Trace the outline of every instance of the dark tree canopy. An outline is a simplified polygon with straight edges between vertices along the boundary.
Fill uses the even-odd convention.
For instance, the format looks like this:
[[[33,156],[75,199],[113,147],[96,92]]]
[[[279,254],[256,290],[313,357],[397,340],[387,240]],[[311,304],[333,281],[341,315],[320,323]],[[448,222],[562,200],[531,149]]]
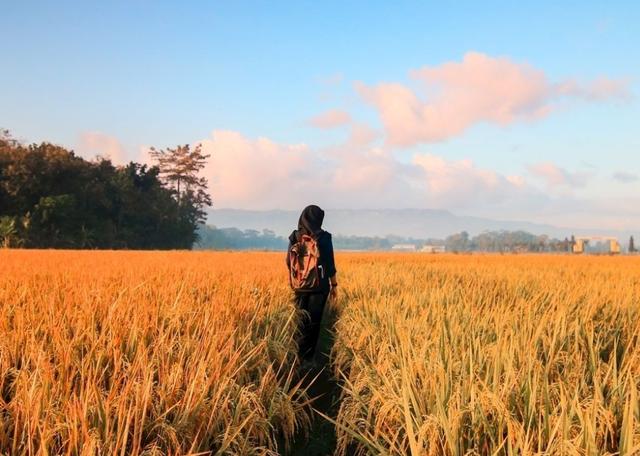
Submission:
[[[100,158],[90,161],[77,156],[73,152],[49,143],[34,144],[26,146],[14,141],[5,130],[0,135],[0,245],[21,247],[162,249],[190,249],[197,238],[197,230],[202,211],[201,206],[196,206],[188,191],[183,199],[161,179],[161,168],[132,162],[125,166],[115,166],[108,160]]]

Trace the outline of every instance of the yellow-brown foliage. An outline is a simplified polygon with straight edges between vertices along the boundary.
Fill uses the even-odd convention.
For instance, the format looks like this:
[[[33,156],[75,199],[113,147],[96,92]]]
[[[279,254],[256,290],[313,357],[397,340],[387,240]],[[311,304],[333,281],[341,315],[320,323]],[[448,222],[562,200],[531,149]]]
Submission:
[[[277,454],[278,443],[289,440],[300,426],[308,426],[308,413],[305,395],[291,380],[295,361],[295,311],[291,304],[282,255],[219,253],[0,251],[0,454],[183,454],[211,451],[220,454]]]
[[[640,366],[640,263],[637,258],[547,256],[344,254],[337,257],[341,295],[333,359],[344,390],[337,420],[338,453],[414,455],[517,454],[635,454],[640,448],[639,402]],[[282,254],[11,251],[0,251],[0,454],[183,454],[212,451],[219,454],[278,454],[297,431],[309,428],[307,396],[294,382],[296,313],[291,303]]]
[[[342,453],[411,455],[520,454],[640,454],[639,396],[640,372],[640,263],[637,258],[546,256],[475,256],[371,255],[354,258],[341,281],[348,291],[337,326],[337,341],[334,351],[337,369],[344,379],[344,396],[338,417],[339,449]]]

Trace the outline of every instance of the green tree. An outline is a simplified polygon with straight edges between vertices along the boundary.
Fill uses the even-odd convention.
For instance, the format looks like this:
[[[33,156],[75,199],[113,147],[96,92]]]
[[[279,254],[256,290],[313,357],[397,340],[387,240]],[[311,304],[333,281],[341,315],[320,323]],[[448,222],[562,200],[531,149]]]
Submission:
[[[210,196],[207,192],[208,184],[206,178],[199,175],[204,168],[210,155],[202,153],[202,147],[199,143],[193,148],[187,144],[173,148],[161,149],[151,148],[151,156],[155,159],[160,170],[161,176],[168,185],[175,190],[179,204],[185,203],[194,205],[201,209],[212,204]]]
[[[0,246],[6,248],[18,246],[20,243],[19,233],[18,229],[18,225],[15,217],[1,216],[0,219]]]
[[[116,180],[117,193],[119,197],[116,203],[115,222],[118,242],[122,247],[140,249],[163,248],[192,248],[194,233],[193,227],[178,217],[179,210],[177,202],[172,191],[164,187],[159,178],[159,168],[134,163],[130,163],[126,166],[118,169]]]
[[[471,246],[470,245],[469,235],[466,231],[462,231],[462,232],[448,236],[445,240],[445,244],[447,251],[458,252],[464,252],[469,250]]]
[[[37,236],[38,243],[51,247],[76,247],[78,238],[77,225],[76,201],[73,195],[63,194],[64,195],[48,196],[41,197],[38,203],[34,206],[33,211],[30,215],[32,236]]]
[[[28,247],[119,248],[151,249],[191,248],[196,237],[197,221],[201,216],[199,202],[210,201],[197,193],[206,182],[191,179],[189,175],[182,181],[180,193],[160,179],[161,168],[131,163],[125,166],[115,166],[108,160],[100,158],[89,161],[62,147],[48,143],[24,145],[12,139],[6,131],[0,132],[0,243]]]
[[[173,190],[178,204],[178,217],[193,234],[192,243],[197,240],[197,232],[198,226],[206,221],[206,207],[212,206],[212,201],[208,191],[208,183],[206,178],[199,175],[205,166],[210,155],[203,153],[200,143],[192,148],[189,144],[173,148],[161,149],[151,148],[151,155],[155,160],[160,171],[161,177],[166,184]]]
[[[637,251],[636,250],[633,236],[630,236],[628,248],[629,253],[633,253]]]

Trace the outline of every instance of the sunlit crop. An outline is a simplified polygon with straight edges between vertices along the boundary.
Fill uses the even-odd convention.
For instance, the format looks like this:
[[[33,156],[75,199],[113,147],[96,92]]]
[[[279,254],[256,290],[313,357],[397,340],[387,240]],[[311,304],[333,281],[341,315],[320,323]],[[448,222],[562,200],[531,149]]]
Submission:
[[[349,263],[348,276],[341,281],[349,286],[337,327],[337,341],[334,351],[337,371],[344,379],[343,398],[338,416],[339,450],[344,454],[393,454],[397,455],[534,454],[640,454],[639,396],[640,374],[640,261],[636,258],[545,256],[370,256]]]
[[[305,396],[294,380],[296,314],[291,304],[281,255],[241,254],[20,251],[0,251],[0,454],[99,454],[110,455],[215,453],[220,454],[278,454],[299,428],[308,426],[309,413]]]
[[[338,255],[340,298],[332,307],[337,315],[331,369],[339,379],[340,403],[332,416],[338,438],[337,454],[447,455],[640,454],[640,259],[636,257],[586,257],[538,255],[357,254]],[[97,252],[0,250],[0,454],[285,454],[290,443],[300,448],[306,434],[314,432],[308,392],[299,385],[295,338],[297,318],[281,253]]]

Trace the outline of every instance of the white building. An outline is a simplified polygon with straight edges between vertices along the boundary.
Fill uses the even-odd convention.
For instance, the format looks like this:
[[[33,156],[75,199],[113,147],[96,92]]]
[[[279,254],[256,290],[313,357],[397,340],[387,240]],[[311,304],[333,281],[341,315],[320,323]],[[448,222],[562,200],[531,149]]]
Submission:
[[[402,252],[416,251],[416,245],[412,244],[396,244],[392,246],[392,250],[395,251],[404,251]]]
[[[446,250],[444,245],[424,245],[421,250],[421,252],[432,253],[444,253]]]

